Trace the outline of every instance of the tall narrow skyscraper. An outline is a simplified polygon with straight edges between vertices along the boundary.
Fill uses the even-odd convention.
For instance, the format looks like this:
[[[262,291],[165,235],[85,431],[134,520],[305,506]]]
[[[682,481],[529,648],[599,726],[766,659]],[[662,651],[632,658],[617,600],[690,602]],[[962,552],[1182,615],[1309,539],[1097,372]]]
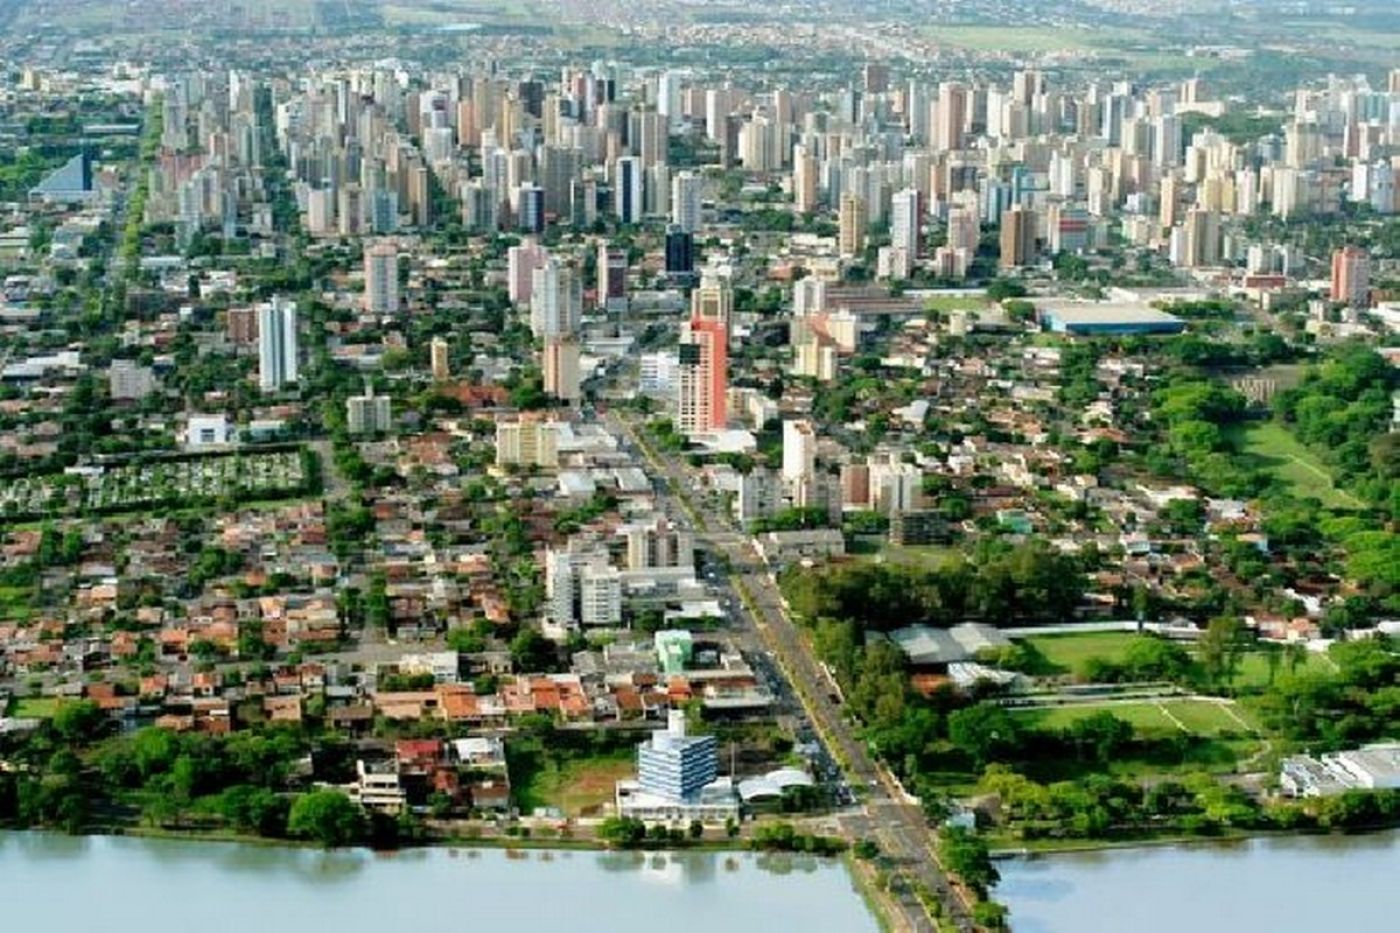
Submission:
[[[392,242],[382,241],[369,247],[364,253],[365,273],[365,288],[364,305],[366,311],[376,314],[391,314],[399,311],[398,264],[398,250]]]
[[[683,435],[692,436],[723,430],[727,422],[727,339],[725,326],[718,319],[693,319],[683,326],[678,354],[677,385],[678,389],[677,428]]]
[[[641,222],[643,211],[643,176],[641,159],[633,156],[624,156],[616,160],[613,181],[613,194],[616,214],[623,224],[637,224]]]
[[[258,308],[259,336],[259,386],[264,391],[275,391],[298,380],[297,314],[295,304],[288,299],[278,297]]]
[[[694,234],[700,229],[701,221],[703,180],[696,173],[688,171],[681,171],[671,182],[671,210],[672,224],[687,233]]]

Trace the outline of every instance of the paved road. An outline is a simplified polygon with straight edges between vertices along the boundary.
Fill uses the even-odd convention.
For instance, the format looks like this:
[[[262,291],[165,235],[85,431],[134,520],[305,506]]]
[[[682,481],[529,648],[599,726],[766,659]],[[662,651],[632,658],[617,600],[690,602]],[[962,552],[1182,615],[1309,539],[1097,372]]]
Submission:
[[[680,460],[645,445],[633,421],[611,410],[607,422],[639,448],[653,470],[667,481],[668,489],[661,498],[674,500],[663,504],[669,514],[686,514],[696,528],[697,544],[728,559],[732,582],[743,597],[744,616],[752,623],[780,665],[821,738],[835,755],[852,786],[862,788],[867,795],[865,812],[843,815],[842,826],[851,837],[875,840],[885,856],[930,891],[942,904],[957,929],[973,931],[968,894],[950,883],[933,848],[933,839],[920,807],[909,802],[889,771],[873,758],[843,714],[834,686],[786,611],[776,582],[754,547],[752,539],[735,526],[729,515],[704,511],[695,503],[696,477]],[[894,918],[900,928],[921,931],[937,929],[925,909],[912,894],[906,893],[897,900],[903,916]]]

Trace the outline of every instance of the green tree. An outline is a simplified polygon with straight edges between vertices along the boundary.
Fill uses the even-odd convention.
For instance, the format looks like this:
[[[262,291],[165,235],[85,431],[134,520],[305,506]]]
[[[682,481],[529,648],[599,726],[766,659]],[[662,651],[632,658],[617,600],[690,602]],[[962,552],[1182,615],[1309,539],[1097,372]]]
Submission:
[[[287,832],[294,837],[314,840],[327,847],[335,847],[351,845],[364,839],[367,829],[367,821],[363,810],[342,792],[334,790],[318,790],[297,797],[291,807],[287,822]]]
[[[1233,616],[1222,616],[1211,619],[1199,642],[1199,653],[1203,669],[1207,677],[1212,683],[1228,685],[1232,683],[1238,671],[1240,661],[1247,647],[1248,631],[1240,618]]]
[[[1021,740],[1021,728],[1004,708],[988,703],[980,703],[951,713],[948,718],[948,736],[950,741],[973,760],[979,770],[987,763],[1000,757],[1015,749]]]

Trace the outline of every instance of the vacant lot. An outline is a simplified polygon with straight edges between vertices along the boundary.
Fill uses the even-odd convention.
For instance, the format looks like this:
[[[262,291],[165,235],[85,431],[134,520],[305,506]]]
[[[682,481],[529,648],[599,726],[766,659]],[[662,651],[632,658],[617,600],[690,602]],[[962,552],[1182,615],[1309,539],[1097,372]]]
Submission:
[[[1269,470],[1297,496],[1317,498],[1328,508],[1361,508],[1361,503],[1350,494],[1335,487],[1330,470],[1309,450],[1282,426],[1274,422],[1263,422],[1249,427],[1244,433],[1244,450],[1262,460],[1265,468]]]
[[[635,755],[628,750],[602,757],[577,759],[558,764],[551,759],[529,777],[528,783],[516,790],[522,811],[528,812],[537,807],[556,807],[568,817],[599,816],[605,805],[613,803],[616,781],[635,777]]]

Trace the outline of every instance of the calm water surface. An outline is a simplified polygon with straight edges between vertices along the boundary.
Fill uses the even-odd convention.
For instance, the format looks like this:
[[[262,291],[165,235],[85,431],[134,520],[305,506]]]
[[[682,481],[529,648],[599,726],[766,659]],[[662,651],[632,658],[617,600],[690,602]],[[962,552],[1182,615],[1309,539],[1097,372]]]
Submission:
[[[445,930],[577,933],[660,930],[666,933],[868,931],[877,929],[842,862],[801,856],[694,853],[623,853],[424,849],[384,856],[361,850],[331,852],[210,842],[0,832],[0,931],[150,933],[154,931],[342,933]]]
[[[1014,933],[1255,933],[1345,933],[1400,930],[1400,833],[1355,836],[1278,838],[1223,845],[1175,847],[1057,855],[997,863],[1003,879],[995,895],[1010,907]]]

